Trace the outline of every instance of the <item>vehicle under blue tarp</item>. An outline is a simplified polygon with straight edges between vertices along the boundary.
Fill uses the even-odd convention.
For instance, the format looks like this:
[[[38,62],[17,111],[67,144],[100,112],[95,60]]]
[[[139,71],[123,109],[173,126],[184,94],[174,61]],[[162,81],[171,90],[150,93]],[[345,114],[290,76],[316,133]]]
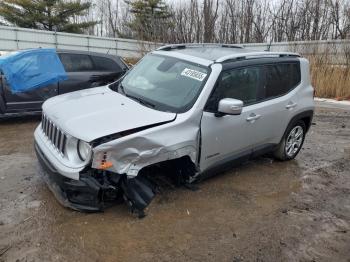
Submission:
[[[40,48],[36,49],[33,49],[17,51],[4,56],[0,56],[0,72],[3,73],[10,88],[13,93],[21,93],[36,89],[65,80],[68,78],[63,66],[55,50],[50,48]]]

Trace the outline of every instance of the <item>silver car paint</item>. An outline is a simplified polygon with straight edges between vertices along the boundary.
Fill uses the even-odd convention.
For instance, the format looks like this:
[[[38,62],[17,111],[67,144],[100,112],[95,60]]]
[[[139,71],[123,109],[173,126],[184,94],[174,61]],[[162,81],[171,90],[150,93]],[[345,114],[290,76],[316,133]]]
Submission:
[[[214,63],[213,62],[209,60],[204,59],[197,57],[195,57],[180,53],[176,52],[158,51],[153,51],[152,54],[156,54],[163,55],[180,59],[188,61],[199,64],[205,66],[209,66]]]
[[[64,132],[83,141],[90,142],[98,138],[115,133],[152,124],[174,120],[177,114],[170,113],[154,110],[144,106],[137,102],[128,98],[123,95],[113,91],[106,86],[81,91],[69,93],[63,96],[58,96],[51,99],[43,105],[43,109],[46,115],[51,116],[52,120],[55,121]]]
[[[251,150],[256,147],[271,144],[278,144],[281,139],[288,124],[293,117],[302,111],[313,110],[314,106],[313,99],[313,89],[310,84],[309,73],[309,65],[307,59],[300,59],[301,73],[301,83],[294,89],[286,95],[252,105],[243,107],[241,115],[228,115],[218,118],[212,113],[204,112],[201,123],[202,137],[200,168],[202,172],[213,166],[218,162]],[[287,106],[297,104],[292,107]],[[255,116],[251,121],[248,120]]]
[[[36,129],[34,133],[34,139],[36,144],[38,145],[45,156],[60,174],[65,177],[77,180],[79,179],[79,172],[86,166],[82,163],[77,165],[73,163],[67,159],[64,159],[57,151],[49,141],[42,131],[41,128],[41,123]]]
[[[223,62],[231,59],[235,59],[235,58],[244,56],[245,57],[254,58],[258,58],[262,56],[267,57],[278,57],[281,55],[298,55],[298,54],[291,52],[269,52],[263,51],[265,52],[259,52],[243,53],[234,53],[234,54],[221,57],[215,61],[218,62]]]
[[[166,160],[187,156],[197,165],[198,172],[203,172],[218,161],[228,156],[251,148],[253,144],[274,143],[278,142],[281,138],[289,120],[301,110],[313,109],[312,88],[310,84],[308,61],[301,58],[302,84],[285,96],[254,105],[245,107],[241,115],[216,118],[211,114],[203,111],[205,104],[222,69],[222,65],[210,61],[173,52],[156,51],[152,53],[181,58],[204,65],[210,65],[212,71],[203,89],[193,107],[185,113],[177,114],[175,120],[169,123],[151,128],[99,145],[93,149],[92,167],[98,168],[104,155],[113,165],[107,170],[130,176],[136,176],[143,167]],[[56,124],[72,136],[89,142],[101,136],[129,129],[135,127],[174,119],[175,114],[160,112],[147,108],[104,87],[100,87],[86,91],[80,91],[50,99],[44,105],[44,113],[54,120]],[[39,126],[35,132],[35,139],[38,145],[48,157],[50,161],[62,175],[75,179],[79,179],[79,173],[84,167],[63,162],[50,148],[43,136]],[[277,105],[284,111],[286,104],[297,99],[299,105],[291,110],[286,117],[273,107]],[[115,106],[118,102],[123,103],[128,110],[128,114],[123,116],[116,115],[121,105]],[[246,120],[252,113],[260,114],[261,118],[248,124]],[[198,166],[199,133],[201,128],[202,144],[200,161]],[[278,127],[271,129],[271,125],[276,125],[276,117],[280,120]],[[96,98],[102,104],[97,104],[99,111],[95,114]],[[72,108],[80,111],[77,113],[71,113]],[[104,128],[94,127],[101,124]],[[83,103],[85,111],[80,109]],[[73,123],[80,120],[78,125]],[[106,98],[108,94],[111,98]]]
[[[107,155],[107,161],[113,162],[113,166],[108,170],[122,174],[125,173],[129,176],[137,176],[140,169],[151,164],[167,160],[179,158],[185,156],[189,156],[193,163],[197,163],[199,140],[200,123],[204,106],[214,84],[221,71],[222,66],[219,64],[212,65],[212,71],[199,97],[193,107],[188,111],[182,114],[178,114],[175,121],[136,133],[104,144],[94,148],[94,154],[92,166],[96,168],[100,165],[103,155]]]

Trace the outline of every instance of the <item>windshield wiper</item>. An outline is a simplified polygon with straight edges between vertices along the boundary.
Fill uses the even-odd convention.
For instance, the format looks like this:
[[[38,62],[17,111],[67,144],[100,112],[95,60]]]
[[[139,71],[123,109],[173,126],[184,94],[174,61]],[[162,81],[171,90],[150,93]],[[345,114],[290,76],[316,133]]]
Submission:
[[[124,88],[121,82],[120,82],[117,88],[117,92],[121,93],[119,92],[119,88],[123,93],[124,94],[126,95],[125,89]]]
[[[134,96],[127,94],[124,91],[125,96],[126,96],[134,100],[135,100],[141,104],[142,104],[148,107],[155,108],[155,104],[152,103],[144,100],[144,99]]]
[[[121,82],[118,86],[117,92],[121,93],[119,91],[119,90],[122,91],[122,92],[125,96],[138,102],[141,104],[142,104],[148,107],[155,108],[155,104],[152,103],[144,100],[144,99],[131,95],[127,94],[125,91],[124,87]]]

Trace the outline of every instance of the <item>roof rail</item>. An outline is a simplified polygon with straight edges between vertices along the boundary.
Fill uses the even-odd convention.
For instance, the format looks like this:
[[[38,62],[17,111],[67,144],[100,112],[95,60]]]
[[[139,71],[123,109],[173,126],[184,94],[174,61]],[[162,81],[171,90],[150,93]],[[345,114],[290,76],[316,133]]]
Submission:
[[[224,56],[214,61],[219,63],[231,60],[241,60],[257,58],[266,57],[300,57],[300,55],[296,53],[288,52],[270,52],[264,51],[266,52],[254,52],[243,54],[245,55],[239,54],[235,54]]]
[[[211,43],[185,43],[181,44],[173,44],[162,46],[155,50],[162,51],[169,51],[175,49],[196,48],[205,47],[213,47],[232,48],[237,48],[241,49],[245,48],[241,45],[229,44]]]

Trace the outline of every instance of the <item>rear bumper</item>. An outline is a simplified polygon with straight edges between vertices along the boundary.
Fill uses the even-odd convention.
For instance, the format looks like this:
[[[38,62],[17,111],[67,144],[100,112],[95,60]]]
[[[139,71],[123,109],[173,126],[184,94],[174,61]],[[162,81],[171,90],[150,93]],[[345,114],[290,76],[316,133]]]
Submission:
[[[65,206],[79,211],[92,212],[100,211],[103,209],[102,194],[102,185],[94,178],[86,174],[81,174],[79,180],[75,180],[61,175],[45,156],[37,144],[35,144],[35,150],[38,160],[38,171],[45,181],[50,189],[61,204]]]

